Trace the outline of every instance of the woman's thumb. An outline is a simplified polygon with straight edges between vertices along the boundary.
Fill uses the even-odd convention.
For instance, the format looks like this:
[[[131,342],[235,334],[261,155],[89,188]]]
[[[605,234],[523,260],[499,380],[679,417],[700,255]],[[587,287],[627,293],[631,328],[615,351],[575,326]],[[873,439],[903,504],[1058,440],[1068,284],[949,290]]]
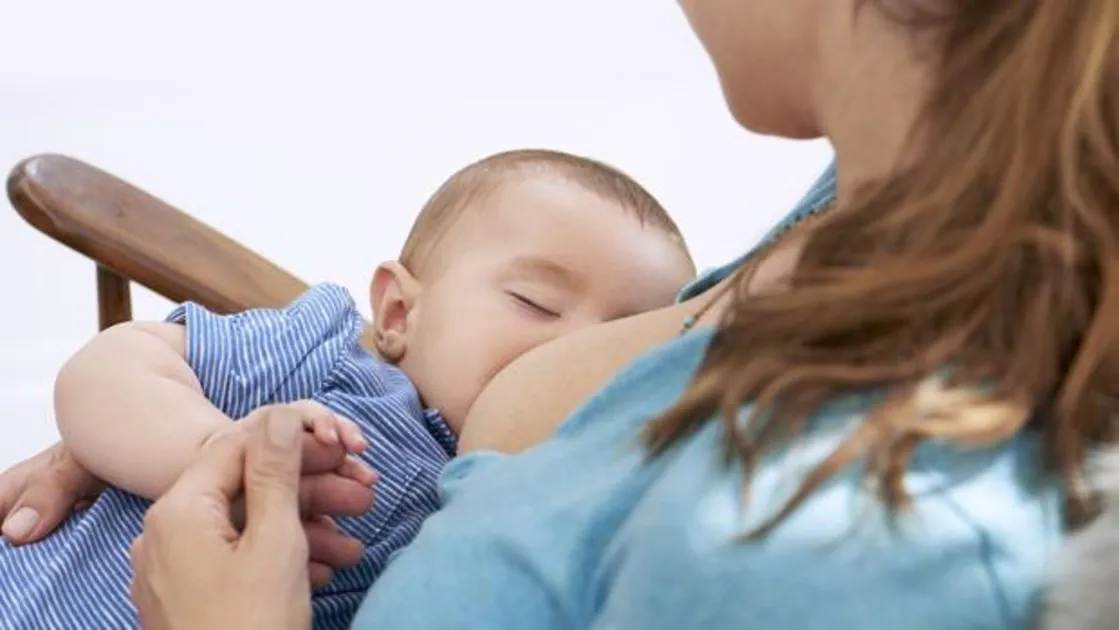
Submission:
[[[298,495],[304,425],[301,414],[293,409],[277,407],[268,411],[258,424],[250,429],[251,434],[247,449],[244,492],[246,521],[244,535],[245,540],[259,542],[267,546],[272,546],[266,539],[272,539],[277,544],[292,544],[288,539],[293,531],[302,538]]]
[[[64,453],[59,457],[59,445],[51,448],[56,454],[45,467],[33,475],[24,470],[25,476],[21,478],[19,467],[44,466],[34,460],[29,460],[0,475],[0,517],[3,521],[0,531],[8,542],[15,545],[35,542],[55,530],[64,519],[71,515],[77,503],[83,500],[95,497],[100,488],[100,482],[77,464]]]

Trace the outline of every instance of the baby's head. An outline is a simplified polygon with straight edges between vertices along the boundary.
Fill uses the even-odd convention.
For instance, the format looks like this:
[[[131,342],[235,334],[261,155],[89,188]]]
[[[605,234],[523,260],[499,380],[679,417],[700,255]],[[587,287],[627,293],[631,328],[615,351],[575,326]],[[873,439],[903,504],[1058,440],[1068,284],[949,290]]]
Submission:
[[[669,305],[677,292],[696,272],[677,227],[657,201],[629,176],[596,161],[552,151],[526,150],[497,154],[465,167],[443,184],[428,201],[414,225],[398,261],[379,265],[371,285],[376,347],[382,358],[398,365],[412,379],[426,405],[439,410],[457,433],[472,403],[492,377],[513,360],[533,348],[578,329]]]

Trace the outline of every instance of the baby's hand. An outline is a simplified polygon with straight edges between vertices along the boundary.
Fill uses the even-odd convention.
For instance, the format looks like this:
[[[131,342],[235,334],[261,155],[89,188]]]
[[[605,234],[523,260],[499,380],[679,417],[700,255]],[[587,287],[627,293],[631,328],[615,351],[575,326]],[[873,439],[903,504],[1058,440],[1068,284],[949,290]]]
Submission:
[[[337,415],[321,404],[310,400],[302,400],[282,405],[274,405],[261,407],[242,419],[220,429],[209,436],[203,446],[225,435],[246,430],[266,417],[270,410],[281,407],[297,410],[301,415],[308,438],[304,442],[304,465],[316,469],[321,467],[315,462],[328,461],[337,456],[336,448],[348,454],[334,472],[337,476],[352,480],[367,487],[372,487],[377,477],[376,473],[353,455],[364,451],[368,445],[356,424]],[[303,506],[308,513],[315,513],[313,505]]]
[[[327,446],[341,445],[350,454],[363,452],[368,445],[355,423],[334,413],[321,404],[311,401],[298,401],[287,406],[299,408],[304,414],[304,427],[321,443]]]
[[[351,454],[362,452],[368,445],[356,424],[349,420],[341,417],[319,403],[308,399],[282,405],[268,406],[257,409],[244,418],[215,432],[206,440],[206,444],[229,432],[242,431],[255,424],[273,408],[280,406],[298,411],[303,421],[304,428],[322,444],[329,447],[339,445]]]

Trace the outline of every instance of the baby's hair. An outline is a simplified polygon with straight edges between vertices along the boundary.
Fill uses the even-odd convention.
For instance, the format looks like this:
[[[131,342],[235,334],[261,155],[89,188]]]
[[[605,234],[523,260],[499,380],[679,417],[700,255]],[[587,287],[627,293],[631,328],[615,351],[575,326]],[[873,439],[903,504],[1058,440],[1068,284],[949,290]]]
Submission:
[[[554,175],[576,184],[608,201],[616,203],[631,213],[642,224],[661,231],[681,248],[684,254],[690,258],[681,231],[663,206],[643,187],[631,177],[613,166],[588,158],[553,150],[535,149],[523,149],[498,153],[478,160],[457,171],[432,195],[422,209],[407,238],[400,255],[400,262],[415,275],[422,275],[433,250],[466,208],[481,196],[510,181],[516,176],[543,173]]]

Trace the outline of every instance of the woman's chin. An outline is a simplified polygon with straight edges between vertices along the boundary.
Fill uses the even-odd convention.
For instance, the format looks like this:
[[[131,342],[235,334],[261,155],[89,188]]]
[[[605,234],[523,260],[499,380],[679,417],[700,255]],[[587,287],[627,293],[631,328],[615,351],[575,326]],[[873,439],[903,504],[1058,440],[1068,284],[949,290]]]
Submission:
[[[727,98],[727,105],[734,120],[743,128],[758,135],[778,137],[794,140],[814,140],[822,137],[823,133],[815,123],[794,115],[787,111],[776,112],[770,111],[760,111],[761,108],[750,107],[736,104],[734,100]]]

